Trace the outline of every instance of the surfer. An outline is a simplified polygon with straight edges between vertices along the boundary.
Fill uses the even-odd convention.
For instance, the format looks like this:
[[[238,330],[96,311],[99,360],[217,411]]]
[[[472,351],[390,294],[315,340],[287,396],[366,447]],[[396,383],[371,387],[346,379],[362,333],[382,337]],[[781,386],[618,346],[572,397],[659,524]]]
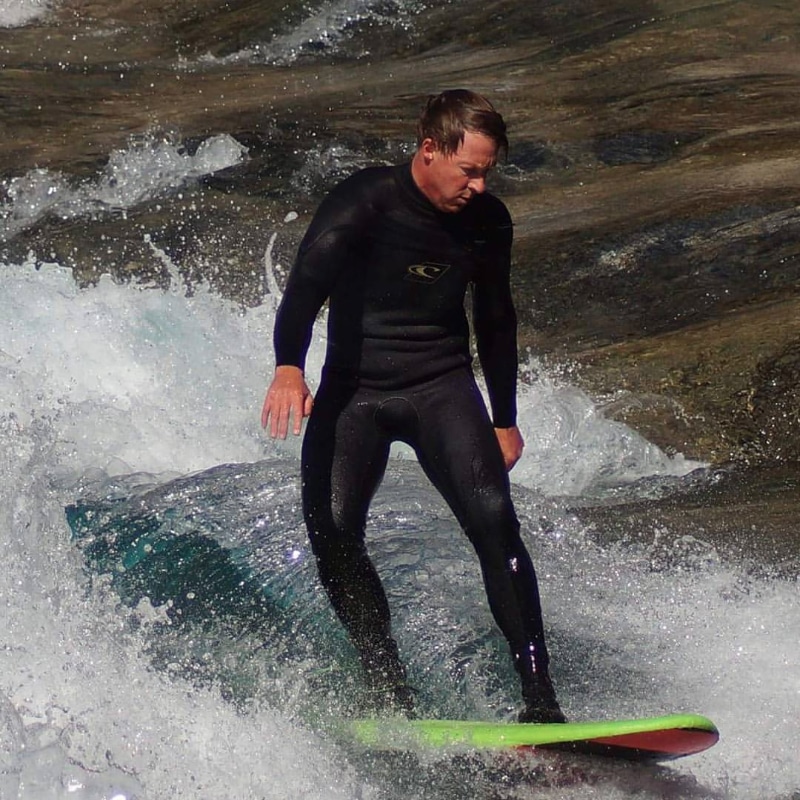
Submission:
[[[379,709],[413,715],[413,697],[391,628],[387,597],[365,546],[365,527],[369,504],[384,474],[392,441],[410,444],[424,472],[445,499],[477,552],[491,611],[510,647],[525,704],[518,717],[523,722],[564,722],[551,680],[536,575],[512,504],[508,472],[521,456],[524,443],[516,424],[516,316],[510,289],[511,218],[504,204],[486,191],[486,177],[508,145],[504,120],[487,99],[466,90],[450,90],[429,99],[418,123],[418,146],[410,164],[362,169],[336,186],[321,203],[301,243],[275,321],[276,370],[263,405],[262,424],[274,438],[301,434],[303,417],[309,417],[301,458],[303,511],[321,582],[359,654],[367,683],[381,699]],[[313,399],[303,373],[315,317],[327,299],[329,303],[326,358],[317,395]],[[489,396],[491,419],[473,376],[464,299],[471,287],[473,332]]]

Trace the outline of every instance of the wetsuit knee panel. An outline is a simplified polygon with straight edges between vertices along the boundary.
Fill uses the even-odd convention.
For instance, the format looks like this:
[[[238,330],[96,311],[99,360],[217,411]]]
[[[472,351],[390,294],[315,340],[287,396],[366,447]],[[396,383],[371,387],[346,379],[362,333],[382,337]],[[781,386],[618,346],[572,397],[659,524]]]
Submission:
[[[501,492],[484,491],[474,496],[468,505],[466,522],[464,530],[477,553],[484,569],[509,569],[511,564],[527,556],[520,534],[520,526],[510,499]]]
[[[312,551],[316,557],[327,561],[332,559],[341,563],[360,558],[366,554],[366,548],[363,530],[352,532],[330,525],[316,525],[307,520],[308,535]]]
[[[467,516],[465,528],[469,530],[507,531],[517,535],[520,527],[511,499],[506,493],[499,490],[485,489],[476,493],[470,500],[467,507]]]

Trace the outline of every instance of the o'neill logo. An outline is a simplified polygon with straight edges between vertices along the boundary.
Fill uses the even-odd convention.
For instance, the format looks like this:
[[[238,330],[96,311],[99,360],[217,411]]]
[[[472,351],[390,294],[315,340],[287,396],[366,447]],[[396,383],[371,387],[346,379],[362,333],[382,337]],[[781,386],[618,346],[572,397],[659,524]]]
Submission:
[[[408,266],[405,278],[412,281],[430,284],[434,283],[443,276],[450,266],[449,264],[440,264],[428,262],[423,262],[425,263]]]

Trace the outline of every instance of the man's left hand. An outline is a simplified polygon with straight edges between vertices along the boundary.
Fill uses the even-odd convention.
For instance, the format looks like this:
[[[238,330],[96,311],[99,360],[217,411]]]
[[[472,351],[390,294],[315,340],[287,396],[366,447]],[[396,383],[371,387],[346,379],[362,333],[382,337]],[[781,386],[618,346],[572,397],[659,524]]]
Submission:
[[[518,428],[516,426],[508,428],[494,428],[505,463],[507,471],[510,471],[521,458],[524,447],[524,441]]]

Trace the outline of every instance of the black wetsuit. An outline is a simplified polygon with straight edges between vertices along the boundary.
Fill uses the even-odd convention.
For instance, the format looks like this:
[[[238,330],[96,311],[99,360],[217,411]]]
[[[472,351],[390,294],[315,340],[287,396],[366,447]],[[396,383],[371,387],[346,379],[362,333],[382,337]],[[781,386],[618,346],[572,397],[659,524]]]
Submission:
[[[390,682],[402,679],[402,670],[391,634],[387,599],[364,544],[368,505],[383,476],[392,440],[404,441],[415,450],[423,470],[445,498],[477,552],[492,613],[508,641],[523,684],[538,673],[547,674],[548,663],[535,570],[519,535],[519,525],[511,502],[508,477],[493,427],[507,428],[516,424],[516,320],[509,283],[512,224],[504,204],[489,194],[476,195],[460,213],[439,213],[413,183],[410,165],[364,169],[336,187],[322,203],[303,240],[277,316],[275,334],[277,364],[303,367],[314,320],[325,299],[329,299],[327,354],[323,374],[303,443],[302,470],[304,512],[322,583],[361,656],[367,673]],[[464,294],[472,286],[473,325],[492,410],[491,421],[472,374]]]

